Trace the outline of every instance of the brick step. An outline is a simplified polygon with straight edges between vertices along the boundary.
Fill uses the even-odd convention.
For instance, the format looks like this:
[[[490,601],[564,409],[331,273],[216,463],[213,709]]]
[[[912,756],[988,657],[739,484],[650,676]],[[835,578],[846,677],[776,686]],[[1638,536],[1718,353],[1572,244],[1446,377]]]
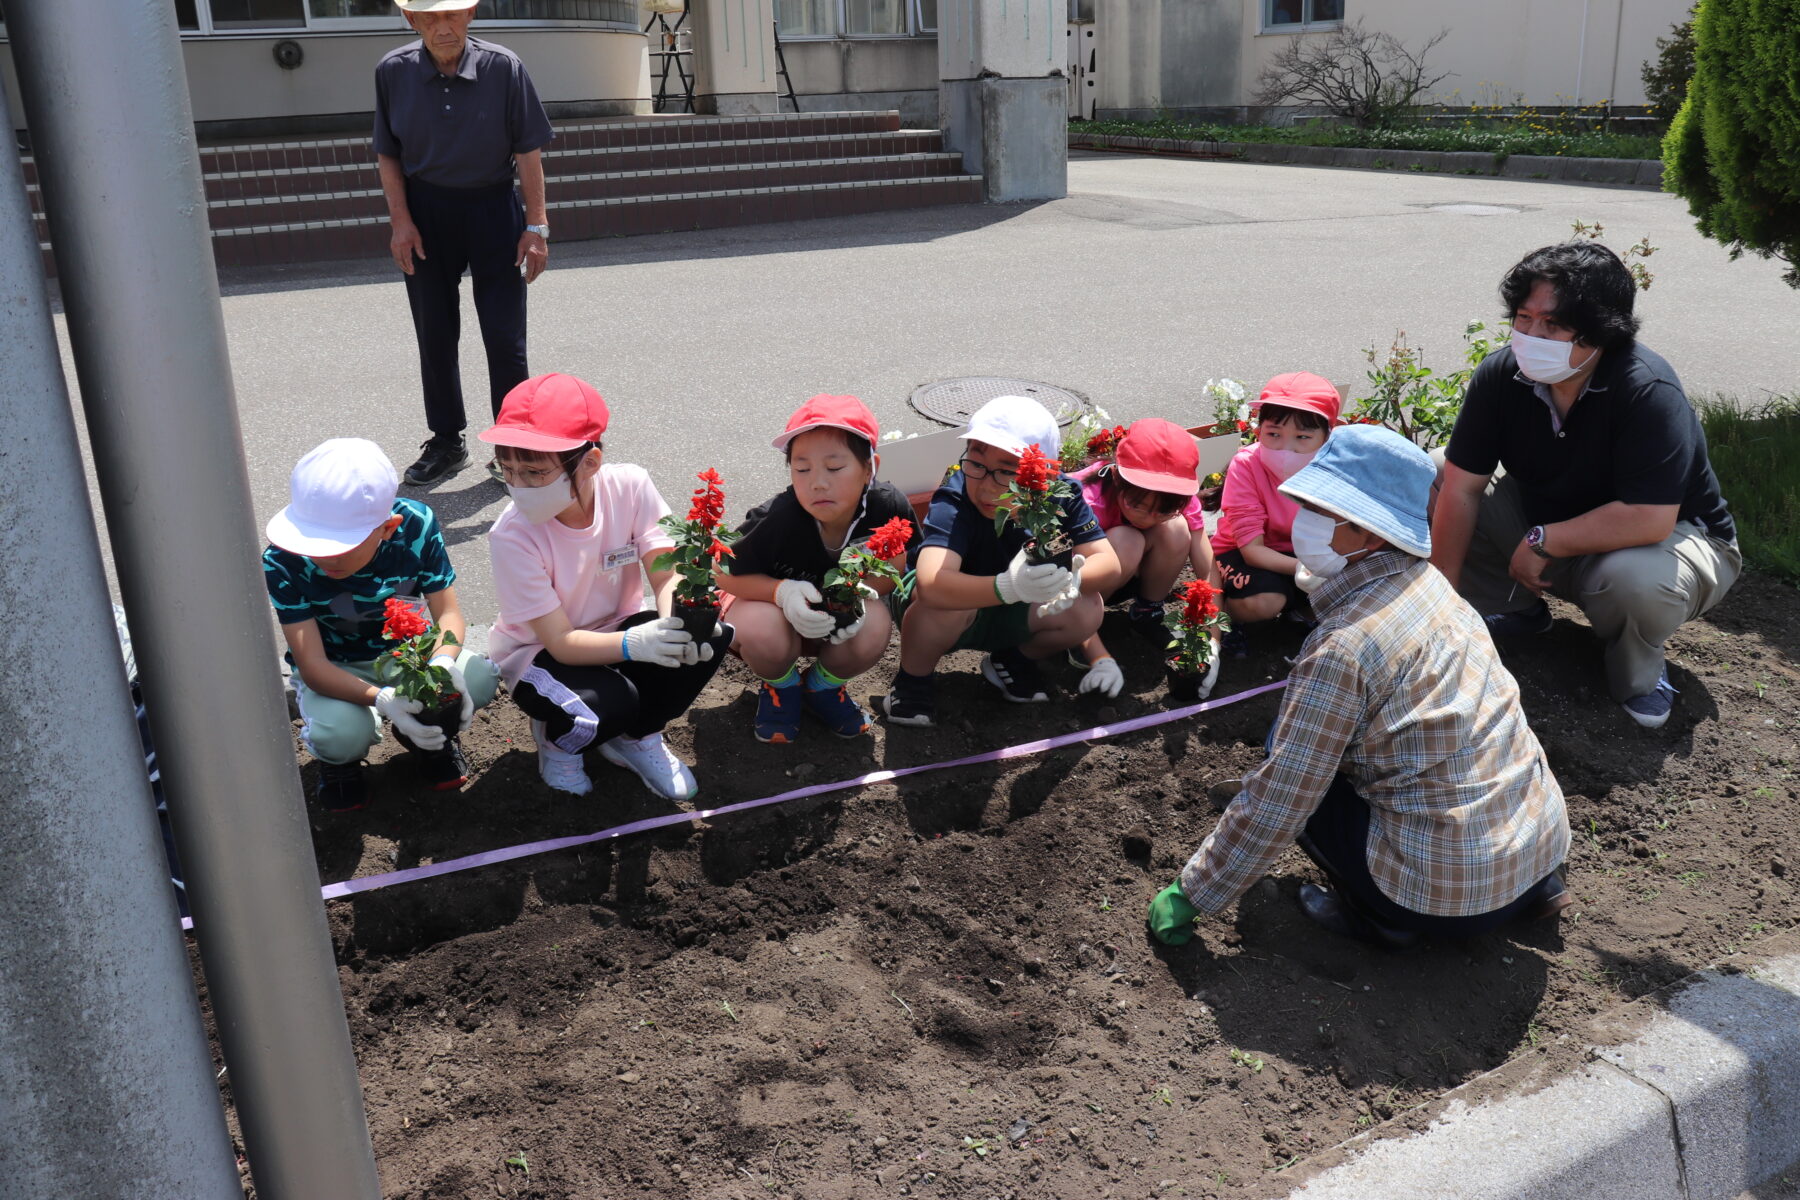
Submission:
[[[982,180],[980,176],[946,175],[875,181],[857,181],[751,189],[735,189],[702,194],[672,193],[580,201],[551,205],[549,216],[558,242],[816,218],[948,204],[981,202]],[[386,217],[219,228],[212,241],[219,266],[274,264],[342,259],[379,259],[387,254]]]
[[[668,171],[652,170],[557,176],[546,181],[550,207],[565,203],[633,196],[702,193],[820,183],[881,180],[954,175],[960,170],[961,157],[951,152],[862,158],[761,163]],[[214,229],[250,225],[265,225],[322,220],[350,220],[368,217],[386,218],[385,200],[379,187],[352,190],[214,200],[209,203],[209,218]]]

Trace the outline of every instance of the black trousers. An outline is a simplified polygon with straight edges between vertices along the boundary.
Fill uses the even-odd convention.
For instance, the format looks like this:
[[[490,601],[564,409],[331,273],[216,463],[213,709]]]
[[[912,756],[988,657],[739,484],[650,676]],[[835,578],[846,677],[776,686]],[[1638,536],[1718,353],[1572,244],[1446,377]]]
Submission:
[[[526,353],[526,286],[514,261],[524,228],[524,211],[510,181],[488,188],[468,189],[444,188],[410,178],[406,180],[407,201],[427,258],[414,260],[414,272],[404,277],[417,340],[428,428],[436,438],[459,436],[467,425],[458,360],[460,325],[459,282],[466,269],[472,278],[474,301],[487,360],[492,413],[497,416],[506,393],[528,376]]]
[[[710,661],[671,668],[633,661],[607,665],[571,665],[560,663],[545,650],[536,656],[511,694],[516,705],[531,718],[546,722],[546,736],[560,748],[573,754],[621,735],[636,739],[661,731],[668,722],[686,711],[722,664],[735,634],[730,625],[721,625],[722,633],[710,641],[714,652]],[[653,609],[629,617],[622,629],[658,618]]]

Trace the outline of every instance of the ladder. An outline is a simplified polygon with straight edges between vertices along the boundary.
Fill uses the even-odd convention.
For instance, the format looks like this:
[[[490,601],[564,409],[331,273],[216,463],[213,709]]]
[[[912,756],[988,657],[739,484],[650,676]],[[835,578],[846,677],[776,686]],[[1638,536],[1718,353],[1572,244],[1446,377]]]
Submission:
[[[688,15],[685,5],[671,26],[664,11],[653,11],[643,30],[650,42],[649,58],[661,60],[658,83],[653,98],[653,113],[669,112],[672,99],[684,105],[679,111],[695,113],[693,73],[691,69],[691,31],[684,29]],[[679,94],[670,97],[670,70],[675,72],[680,88]]]

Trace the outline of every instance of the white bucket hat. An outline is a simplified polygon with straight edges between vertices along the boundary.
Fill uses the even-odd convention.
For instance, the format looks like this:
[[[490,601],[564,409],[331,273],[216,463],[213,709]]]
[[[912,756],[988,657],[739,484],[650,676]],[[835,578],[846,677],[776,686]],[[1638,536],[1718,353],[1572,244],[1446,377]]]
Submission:
[[[302,457],[290,477],[290,503],[267,522],[266,533],[270,542],[278,548],[307,557],[326,557],[345,553],[359,545],[391,517],[399,483],[394,466],[377,445],[365,439],[344,438],[328,440]]]

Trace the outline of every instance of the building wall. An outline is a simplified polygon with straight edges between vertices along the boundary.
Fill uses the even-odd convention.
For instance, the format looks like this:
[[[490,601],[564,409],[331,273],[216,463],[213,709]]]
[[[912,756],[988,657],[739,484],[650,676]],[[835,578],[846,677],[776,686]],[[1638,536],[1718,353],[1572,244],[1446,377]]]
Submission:
[[[910,37],[906,38],[860,39],[845,38],[783,41],[782,48],[796,95],[802,111],[900,110],[902,123],[910,127],[936,127],[938,120],[938,55],[935,37]]]
[[[1111,0],[1096,6],[1097,108],[1104,110],[1143,110],[1147,116],[1163,109],[1225,108],[1241,104],[1242,40],[1255,25],[1245,25],[1243,0]]]

